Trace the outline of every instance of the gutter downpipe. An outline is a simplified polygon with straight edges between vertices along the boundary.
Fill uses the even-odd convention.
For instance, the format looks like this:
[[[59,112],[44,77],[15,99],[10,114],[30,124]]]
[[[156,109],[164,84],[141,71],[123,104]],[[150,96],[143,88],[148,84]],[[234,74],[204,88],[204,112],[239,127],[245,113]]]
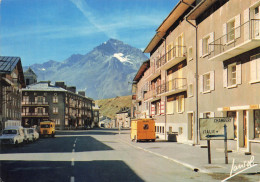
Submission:
[[[196,137],[193,137],[193,140],[194,144],[198,145],[199,143],[199,125],[198,127],[199,122],[197,121],[199,121],[198,116],[198,44],[197,46],[198,42],[198,36],[197,32],[198,26],[193,24],[194,23],[192,23],[187,19],[187,15],[185,18],[185,19],[188,23],[194,27],[196,31],[196,52],[195,50],[196,54],[196,69],[195,74],[196,90],[196,104],[195,121],[195,129]]]
[[[164,107],[165,121],[165,130],[164,128],[165,132],[164,130],[165,136],[165,141],[167,138],[167,131],[166,133],[167,129],[166,127],[167,125],[167,121],[166,106],[167,104],[166,99],[166,95],[165,97]],[[167,60],[166,59],[166,39],[162,37],[157,34],[158,33],[157,31],[156,36],[157,36],[163,40],[164,40],[165,54],[165,64]],[[165,73],[165,90],[166,88],[166,80],[167,78],[166,77],[167,73]]]

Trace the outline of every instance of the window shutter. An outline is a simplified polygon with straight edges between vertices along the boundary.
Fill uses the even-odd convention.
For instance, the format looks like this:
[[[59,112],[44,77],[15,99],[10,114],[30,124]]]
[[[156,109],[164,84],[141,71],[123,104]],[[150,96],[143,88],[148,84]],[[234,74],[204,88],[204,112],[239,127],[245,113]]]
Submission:
[[[244,12],[244,41],[249,40],[249,36],[250,34],[249,35],[250,29],[249,31],[250,26],[249,28],[250,13],[249,9],[245,9]]]
[[[45,97],[43,97],[43,104],[45,101]]]
[[[239,38],[240,36],[240,28],[241,30],[240,23],[241,25],[240,20],[240,14],[236,16],[235,19],[235,38]]]
[[[165,114],[165,102],[163,101],[161,101],[161,107],[160,105],[161,109],[161,114]]]
[[[178,104],[179,100],[179,96],[177,96],[176,99],[176,112],[179,112],[178,107],[179,109],[178,105],[179,107],[179,102]]]
[[[250,70],[251,74],[250,77],[251,75],[250,81],[255,81],[257,79],[256,76],[257,70],[256,65],[256,61],[258,60],[255,59],[253,60],[251,60],[250,65]]]
[[[223,44],[226,44],[227,40],[227,25],[225,22],[223,25]],[[225,36],[224,37],[224,35],[225,35]]]
[[[203,75],[200,75],[199,78],[199,83],[200,91],[202,94],[203,90]]]
[[[158,102],[158,106],[159,114],[161,114],[161,102]]]
[[[46,113],[46,108],[43,108],[43,113]]]
[[[210,74],[210,90],[215,90],[215,84],[214,79],[215,75],[214,77],[214,71],[211,71]]]
[[[211,32],[210,34],[209,43],[212,45],[209,45],[209,53],[213,52],[214,50],[214,32]]]
[[[184,96],[181,96],[181,98],[182,106],[181,111],[184,112]]]
[[[202,43],[202,39],[200,39],[199,42],[199,57],[202,57],[202,47],[203,47]]]
[[[236,83],[238,84],[242,84],[242,77],[241,70],[242,72],[241,67],[241,62],[237,64],[236,67]]]
[[[38,108],[35,108],[35,113],[38,113]]]
[[[37,102],[38,98],[39,97],[35,97],[35,102]]]
[[[215,113],[214,112],[210,112],[210,117],[213,118],[215,117]]]
[[[227,87],[227,72],[228,72],[227,68],[224,68],[223,71],[223,86],[224,88]]]

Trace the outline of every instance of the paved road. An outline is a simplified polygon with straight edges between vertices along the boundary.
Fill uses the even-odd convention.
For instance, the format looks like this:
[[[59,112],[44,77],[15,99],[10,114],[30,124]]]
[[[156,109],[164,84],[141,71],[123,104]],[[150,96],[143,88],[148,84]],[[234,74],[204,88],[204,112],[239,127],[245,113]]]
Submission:
[[[129,135],[129,133],[122,131],[120,136],[116,130],[90,130],[86,131],[58,131],[56,138],[44,138],[33,143],[18,147],[0,147],[0,176],[2,181],[7,182],[17,181],[22,182],[47,182],[52,181],[65,182],[104,181],[154,181],[217,181],[216,176],[212,176],[202,173],[198,173],[164,158],[139,149],[128,144],[119,138],[123,135]]]

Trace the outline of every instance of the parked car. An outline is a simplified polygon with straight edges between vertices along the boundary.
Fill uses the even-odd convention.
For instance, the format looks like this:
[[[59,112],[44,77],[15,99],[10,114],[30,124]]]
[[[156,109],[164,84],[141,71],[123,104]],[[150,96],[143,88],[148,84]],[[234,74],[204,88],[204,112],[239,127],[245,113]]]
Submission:
[[[25,128],[23,129],[24,133],[24,142],[27,143],[28,143],[33,140],[33,137],[31,133],[30,135],[28,128]]]
[[[36,128],[29,128],[28,131],[31,135],[32,133],[33,139],[33,141],[35,141],[39,139],[39,134],[36,130]]]
[[[23,127],[19,126],[10,126],[6,127],[3,131],[2,136],[1,134],[0,139],[1,144],[7,144],[16,145],[20,144],[24,142],[24,136]]]

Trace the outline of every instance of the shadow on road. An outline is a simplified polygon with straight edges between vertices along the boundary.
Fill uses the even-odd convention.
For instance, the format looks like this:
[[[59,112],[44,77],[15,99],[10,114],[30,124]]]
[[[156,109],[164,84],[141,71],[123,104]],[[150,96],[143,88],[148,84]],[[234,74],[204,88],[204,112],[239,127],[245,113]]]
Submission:
[[[84,137],[67,137],[47,138],[43,138],[35,142],[36,143],[25,144],[22,146],[17,147],[11,146],[1,146],[0,149],[0,153],[4,154],[9,153],[71,153],[73,148],[74,143],[76,139],[77,138],[77,142],[75,145],[75,152],[97,151],[113,150],[113,148],[112,148],[90,136],[82,136]]]
[[[95,182],[104,181],[123,182],[121,181],[128,182],[128,181],[143,182],[143,181],[125,162],[118,160],[113,161],[97,161],[79,162],[75,162],[75,166],[71,166],[71,162],[63,162],[29,161],[22,161],[12,162],[8,161],[0,162],[0,176],[3,181],[14,182],[12,181],[40,182],[69,181],[73,177],[75,181],[88,181]]]

